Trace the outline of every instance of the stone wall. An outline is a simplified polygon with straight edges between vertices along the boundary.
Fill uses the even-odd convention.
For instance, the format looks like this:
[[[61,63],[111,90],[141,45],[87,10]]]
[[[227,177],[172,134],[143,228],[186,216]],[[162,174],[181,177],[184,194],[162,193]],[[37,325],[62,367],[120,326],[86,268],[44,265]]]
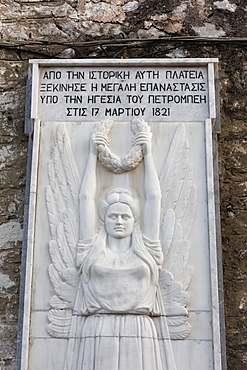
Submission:
[[[219,137],[219,164],[221,203],[222,238],[226,323],[227,358],[229,370],[240,370],[247,368],[246,333],[247,293],[246,289],[247,219],[246,205],[247,181],[247,158],[246,153],[247,121],[246,117],[247,97],[246,85],[247,79],[246,43],[241,45],[235,42],[226,44],[211,43],[197,44],[172,40],[167,43],[155,41],[118,46],[108,46],[88,44],[84,47],[73,48],[71,45],[85,42],[114,39],[119,42],[123,39],[136,39],[157,38],[163,36],[246,37],[246,22],[247,8],[245,0],[144,0],[138,1],[116,0],[69,0],[45,1],[31,0],[0,0],[0,88],[1,93],[0,106],[0,177],[0,290],[1,294],[0,307],[0,369],[15,369],[15,360],[22,234],[25,183],[28,139],[24,134],[24,122],[25,88],[29,58],[72,57],[110,58],[145,57],[218,57],[220,61],[220,94],[222,131]],[[16,46],[18,41],[33,42],[57,42],[70,44],[70,46],[50,45]],[[5,41],[5,47],[1,46]]]

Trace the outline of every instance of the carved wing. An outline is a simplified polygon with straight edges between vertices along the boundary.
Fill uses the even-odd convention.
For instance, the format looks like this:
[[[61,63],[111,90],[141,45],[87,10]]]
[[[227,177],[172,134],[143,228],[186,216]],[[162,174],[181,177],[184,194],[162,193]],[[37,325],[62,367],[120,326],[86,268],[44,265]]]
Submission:
[[[55,294],[50,301],[51,308],[48,315],[50,323],[47,330],[51,336],[58,337],[68,337],[71,321],[72,311],[79,282],[79,273],[75,263],[75,259],[76,247],[78,240],[79,217],[78,212],[78,199],[80,179],[65,126],[62,123],[57,129],[54,148],[51,160],[48,163],[49,184],[46,189],[46,198],[48,217],[52,239],[49,243],[49,251],[52,262],[49,267],[49,276],[55,292]]]
[[[187,265],[189,255],[190,245],[188,240],[195,212],[197,194],[193,182],[193,170],[189,163],[190,154],[189,145],[185,138],[185,128],[182,123],[176,130],[163,168],[160,177],[160,181],[162,193],[161,237],[161,242],[164,255],[164,261],[162,270],[160,276],[160,287],[166,314],[169,331],[172,339],[181,339],[186,337],[191,331],[191,327],[188,321],[188,312],[186,307],[189,301],[190,297],[187,291],[192,275],[192,268]]]

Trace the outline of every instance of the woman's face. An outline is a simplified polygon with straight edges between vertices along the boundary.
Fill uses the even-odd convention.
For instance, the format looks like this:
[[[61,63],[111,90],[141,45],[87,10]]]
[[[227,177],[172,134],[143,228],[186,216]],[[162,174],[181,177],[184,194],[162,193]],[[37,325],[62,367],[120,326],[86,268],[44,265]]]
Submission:
[[[131,235],[133,231],[135,221],[132,212],[130,208],[127,204],[118,202],[120,203],[115,203],[109,206],[105,216],[105,224],[106,230],[108,235],[114,238],[119,239],[125,238]]]

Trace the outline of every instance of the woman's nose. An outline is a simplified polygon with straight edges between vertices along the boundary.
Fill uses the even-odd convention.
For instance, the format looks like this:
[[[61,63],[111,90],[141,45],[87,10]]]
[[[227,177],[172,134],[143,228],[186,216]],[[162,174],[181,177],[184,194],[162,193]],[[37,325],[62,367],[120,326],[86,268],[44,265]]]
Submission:
[[[117,224],[122,224],[122,220],[123,221],[121,216],[119,215],[117,218]]]

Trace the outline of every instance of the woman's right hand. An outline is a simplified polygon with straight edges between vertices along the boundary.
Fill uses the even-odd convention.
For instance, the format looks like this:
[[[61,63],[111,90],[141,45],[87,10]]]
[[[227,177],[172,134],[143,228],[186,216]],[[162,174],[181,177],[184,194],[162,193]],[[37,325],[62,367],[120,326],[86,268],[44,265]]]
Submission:
[[[109,141],[108,137],[105,133],[101,132],[96,132],[92,134],[90,145],[91,152],[92,152],[97,155],[98,155],[98,149],[100,145],[107,147],[109,146]]]

